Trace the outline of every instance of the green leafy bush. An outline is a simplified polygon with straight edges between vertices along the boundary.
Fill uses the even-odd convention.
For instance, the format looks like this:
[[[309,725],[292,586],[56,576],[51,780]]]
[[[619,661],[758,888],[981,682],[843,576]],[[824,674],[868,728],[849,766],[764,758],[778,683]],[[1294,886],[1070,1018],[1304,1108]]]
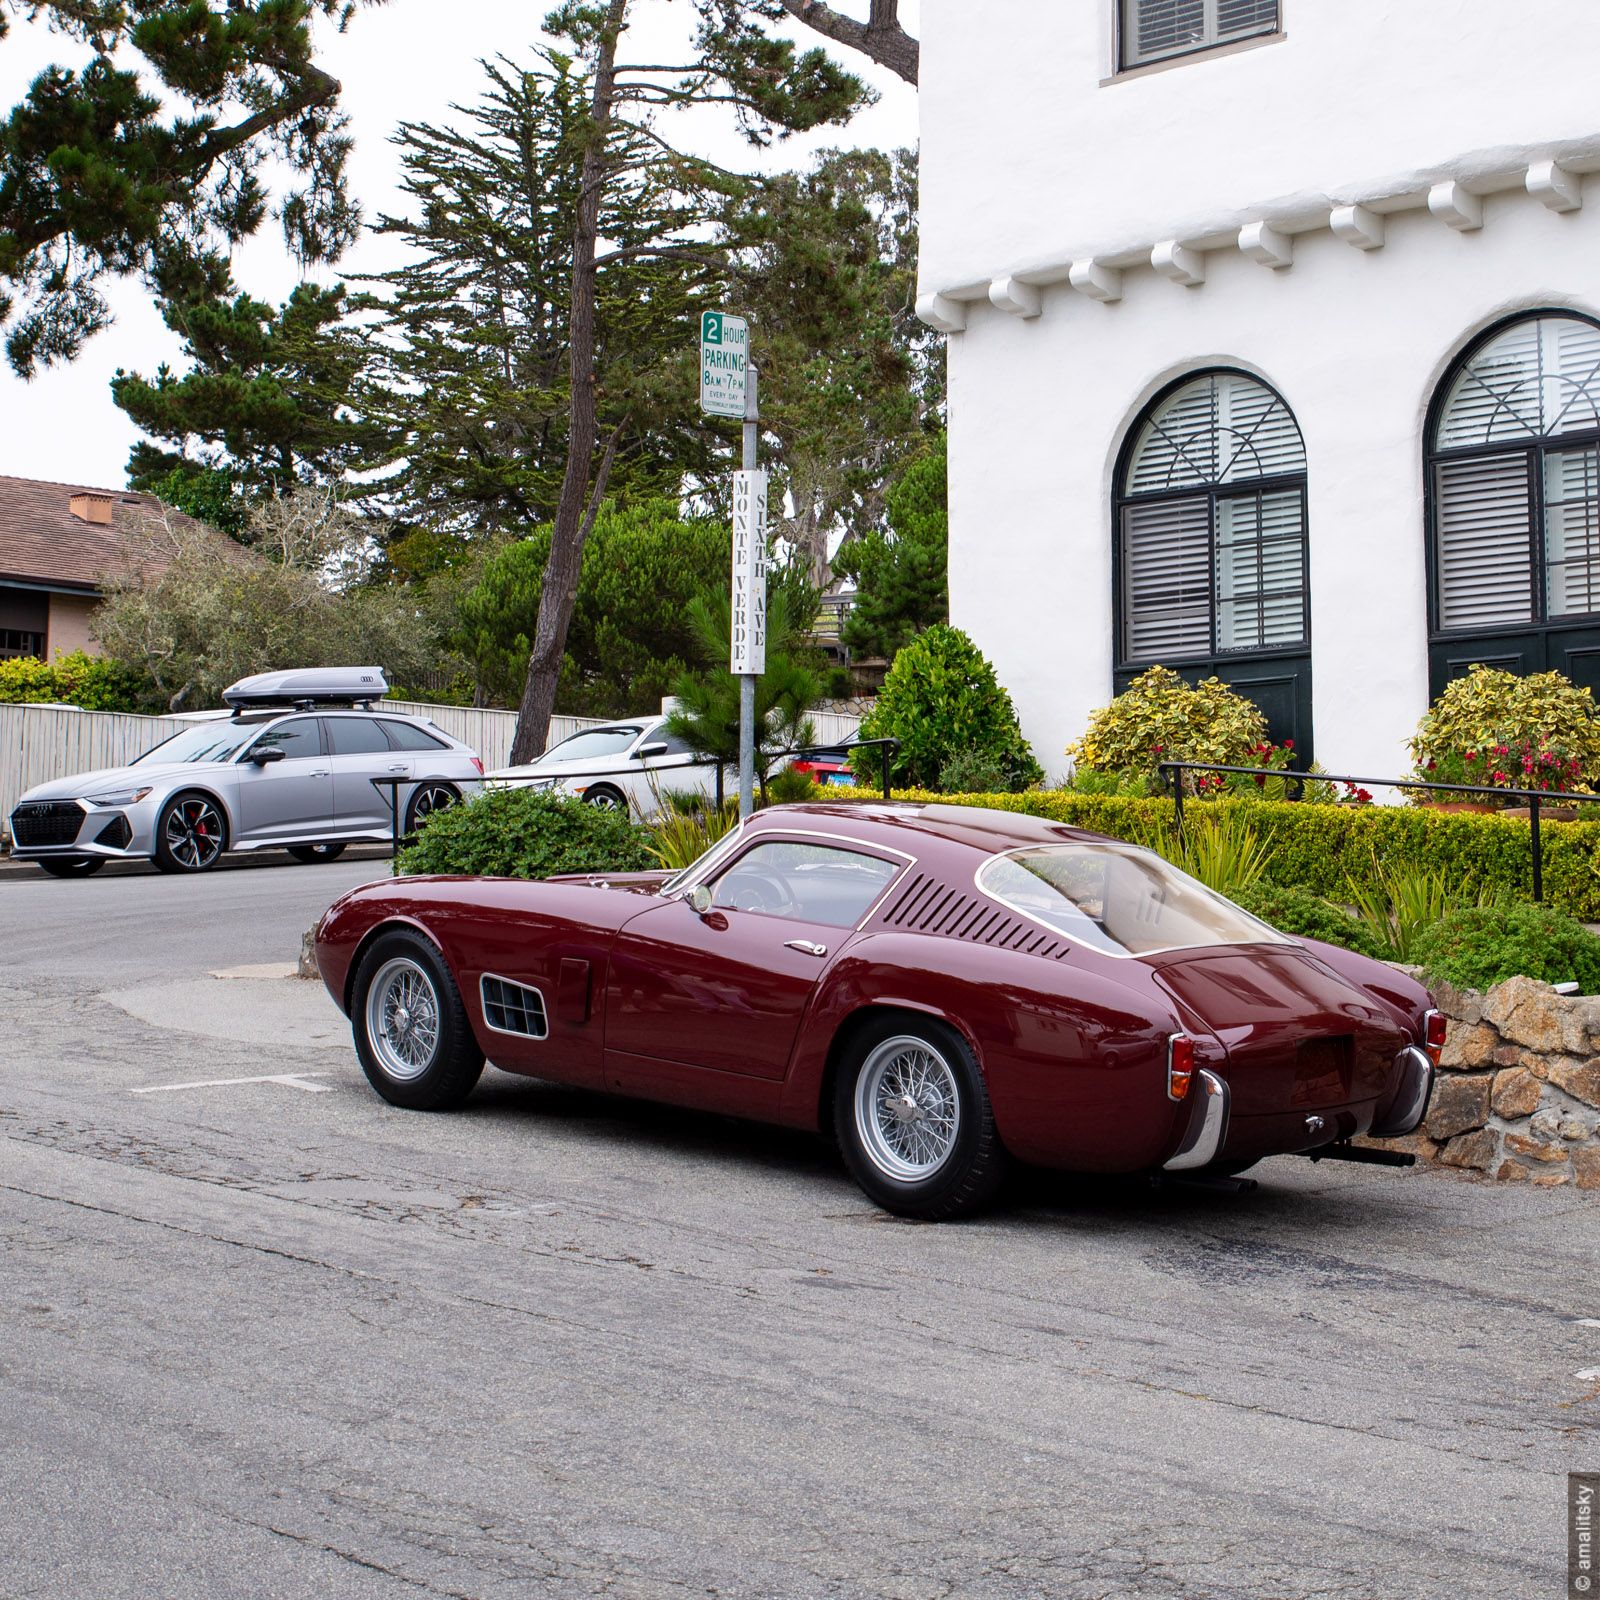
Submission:
[[[1523,676],[1477,664],[1465,676],[1450,683],[1422,719],[1410,745],[1418,776],[1432,781],[1478,783],[1499,787],[1586,789],[1600,779],[1600,713],[1588,688],[1580,689],[1556,671]]]
[[[740,820],[737,799],[728,799],[721,808],[711,805],[694,812],[671,811],[661,817],[649,830],[646,842],[653,864],[677,872],[689,866],[734,828]]]
[[[1079,769],[1120,774],[1153,774],[1162,761],[1214,762],[1233,765],[1257,765],[1256,752],[1268,744],[1266,718],[1254,704],[1213,677],[1191,686],[1169,668],[1157,666],[1144,673],[1108,705],[1093,714],[1083,737],[1066,750]]]
[[[79,651],[58,655],[51,663],[29,657],[0,660],[0,702],[50,703],[59,702],[93,710],[124,712],[138,709],[142,683],[138,675],[121,662]]]
[[[1468,988],[1483,990],[1512,976],[1524,975],[1551,983],[1576,981],[1585,995],[1600,992],[1600,941],[1573,919],[1542,905],[1507,904],[1464,908],[1447,915],[1414,941],[1412,955],[1430,977]]]
[[[1231,896],[1240,906],[1271,926],[1294,937],[1315,940],[1353,950],[1368,956],[1379,957],[1382,951],[1367,929],[1338,905],[1300,888],[1258,882]]]
[[[1009,776],[1005,761],[993,751],[979,750],[956,751],[944,764],[939,775],[938,788],[951,793],[964,793],[1003,790],[1007,787]]]
[[[546,791],[519,788],[490,790],[466,804],[435,813],[423,824],[416,841],[399,856],[400,871],[410,874],[459,874],[537,879],[565,873],[647,870],[656,865],[647,831],[632,823],[624,812],[602,809]]]
[[[936,786],[947,763],[957,756],[985,756],[1004,772],[1006,791],[1021,791],[1043,780],[1043,772],[1022,735],[1009,693],[999,684],[993,667],[963,631],[945,623],[928,628],[898,653],[873,708],[861,725],[860,739],[892,737],[901,740],[891,771],[900,782]],[[858,781],[871,784],[879,771],[879,752],[871,749],[851,757]]]
[[[1531,900],[1530,823],[1497,815],[1446,813],[1424,808],[1264,802],[1225,798],[1207,803],[1206,811],[1245,811],[1272,852],[1269,879],[1340,902],[1349,899],[1349,879],[1370,876],[1374,859],[1442,873],[1452,887]],[[1035,815],[1134,842],[1143,840],[1153,826],[1171,826],[1175,806],[1170,799],[1038,790],[1022,794],[944,795],[928,789],[897,790],[896,798],[927,803],[968,804]],[[1583,921],[1600,921],[1600,820],[1544,826],[1544,897],[1549,904]],[[879,799],[871,789],[830,791],[829,799]]]

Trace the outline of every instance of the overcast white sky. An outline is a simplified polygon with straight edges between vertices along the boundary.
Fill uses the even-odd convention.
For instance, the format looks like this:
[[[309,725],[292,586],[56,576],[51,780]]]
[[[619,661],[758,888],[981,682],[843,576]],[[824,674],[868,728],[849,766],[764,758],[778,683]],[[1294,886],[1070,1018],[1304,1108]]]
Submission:
[[[357,140],[352,169],[352,188],[368,216],[399,209],[396,153],[388,141],[401,120],[445,122],[451,105],[475,102],[483,80],[478,60],[501,53],[517,61],[536,44],[547,5],[540,0],[392,0],[384,7],[359,14],[345,36],[328,36],[321,59],[344,85],[343,100]],[[94,340],[71,366],[49,370],[25,385],[0,361],[0,474],[110,487],[124,484],[127,454],[138,433],[112,403],[108,382],[119,367],[151,374],[162,360],[179,361],[179,346],[137,284],[113,289],[117,325]],[[909,146],[917,139],[916,92],[852,54],[840,57],[880,89],[883,98],[846,128],[786,142],[761,159],[770,167],[801,165],[814,150],[837,145]],[[15,18],[9,38],[0,45],[0,104],[13,105],[38,69],[54,60],[77,65],[79,47]],[[630,60],[680,61],[691,9],[681,0],[636,0]],[[292,289],[297,273],[273,222],[234,261],[239,286],[264,300],[279,301]],[[755,157],[734,133],[728,108],[708,107],[674,129],[674,135],[729,165],[754,164]],[[377,270],[398,246],[395,241],[367,239],[340,263],[339,272]],[[906,0],[907,27],[917,30],[921,0]],[[844,0],[842,8],[864,16],[867,0]],[[822,42],[801,28],[794,37]]]

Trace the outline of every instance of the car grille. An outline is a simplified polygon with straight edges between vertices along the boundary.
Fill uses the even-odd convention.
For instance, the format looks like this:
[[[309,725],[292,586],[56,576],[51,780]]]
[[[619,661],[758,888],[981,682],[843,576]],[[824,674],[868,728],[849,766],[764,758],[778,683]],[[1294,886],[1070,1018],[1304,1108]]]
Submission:
[[[75,803],[70,802],[30,802],[19,805],[12,813],[12,832],[15,843],[23,847],[41,847],[69,845],[75,842],[85,817],[83,809]]]

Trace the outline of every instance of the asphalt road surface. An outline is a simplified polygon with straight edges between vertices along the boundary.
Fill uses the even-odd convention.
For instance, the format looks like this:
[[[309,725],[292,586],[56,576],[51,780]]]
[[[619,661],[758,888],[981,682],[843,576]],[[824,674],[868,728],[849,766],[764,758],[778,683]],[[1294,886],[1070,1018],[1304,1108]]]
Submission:
[[[222,873],[202,881],[109,876],[74,884],[0,873],[0,1596],[159,1600],[579,1597],[945,1597],[1556,1597],[1564,1591],[1565,1472],[1600,1467],[1600,1197],[1290,1160],[1266,1163],[1252,1195],[1030,1177],[996,1213],[969,1225],[910,1226],[874,1211],[816,1140],[487,1074],[465,1112],[434,1118],[389,1109],[368,1090],[321,987],[249,969],[290,960],[301,933],[335,892],[384,868],[349,862]]]

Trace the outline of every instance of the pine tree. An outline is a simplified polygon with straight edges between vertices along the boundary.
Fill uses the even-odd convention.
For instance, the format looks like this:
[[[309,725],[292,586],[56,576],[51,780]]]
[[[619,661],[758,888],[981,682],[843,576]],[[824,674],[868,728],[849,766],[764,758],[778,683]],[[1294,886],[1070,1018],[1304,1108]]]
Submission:
[[[504,532],[520,536],[555,517],[566,460],[569,405],[570,273],[589,85],[569,57],[545,51],[524,71],[503,59],[485,64],[488,88],[459,125],[403,124],[396,138],[409,205],[404,216],[382,216],[377,230],[405,241],[407,263],[367,283],[378,311],[379,386],[370,397],[389,459],[402,463],[387,492],[400,519],[465,541]],[[707,197],[673,183],[677,170],[654,161],[655,145],[634,131],[616,128],[606,156],[616,175],[602,193],[597,228],[613,247],[595,270],[596,412],[600,434],[617,440],[607,488],[622,497],[676,493],[685,474],[702,470],[715,439],[692,423],[693,350],[683,330],[698,315],[688,299],[721,263],[716,253],[653,257],[640,247],[699,226],[711,209]]]
[[[875,531],[846,545],[835,558],[835,569],[854,580],[858,595],[842,631],[842,643],[858,656],[893,659],[899,649],[924,630],[948,621],[948,515],[946,447],[942,434],[929,451],[914,462],[888,496],[889,532]]]
[[[360,391],[368,358],[361,334],[347,325],[345,289],[301,284],[277,310],[244,294],[166,303],[163,319],[182,336],[191,367],[180,375],[164,364],[152,379],[120,371],[111,383],[114,401],[143,431],[169,443],[166,449],[141,441],[130,451],[129,480],[134,487],[150,487],[175,470],[218,470],[247,492],[285,492],[298,484],[339,483],[348,471],[363,464],[376,445],[377,429],[364,415]]]
[[[359,230],[359,214],[347,191],[345,166],[350,144],[338,106],[340,84],[313,60],[312,26],[319,15],[343,29],[363,0],[41,0],[16,8],[82,49],[82,65],[54,65],[40,73],[0,126],[0,326],[14,318],[5,347],[17,373],[29,377],[40,364],[69,360],[112,318],[100,286],[106,278],[137,274],[160,296],[176,301],[208,296],[230,248],[256,232],[275,209],[291,251],[304,262],[335,260]],[[265,179],[269,165],[290,173],[290,188],[274,204]],[[8,31],[5,10],[0,10],[0,38]]]
[[[638,146],[654,147],[648,159],[667,183],[689,190],[714,182],[713,168],[675,151],[652,126],[659,110],[716,102],[731,105],[746,137],[758,144],[790,131],[846,120],[869,97],[863,84],[831,63],[821,50],[798,52],[719,0],[693,0],[700,16],[690,62],[681,66],[631,62],[619,56],[633,0],[567,1],[546,22],[551,31],[567,39],[588,71],[591,87],[587,116],[581,125],[581,153],[570,265],[567,451],[512,759],[525,762],[544,748],[578,583],[583,544],[598,512],[623,439],[624,426],[604,427],[600,409],[603,350],[598,322],[599,270],[613,260],[670,262],[701,251],[686,216],[678,226],[601,255],[600,224],[606,198],[636,167]]]

